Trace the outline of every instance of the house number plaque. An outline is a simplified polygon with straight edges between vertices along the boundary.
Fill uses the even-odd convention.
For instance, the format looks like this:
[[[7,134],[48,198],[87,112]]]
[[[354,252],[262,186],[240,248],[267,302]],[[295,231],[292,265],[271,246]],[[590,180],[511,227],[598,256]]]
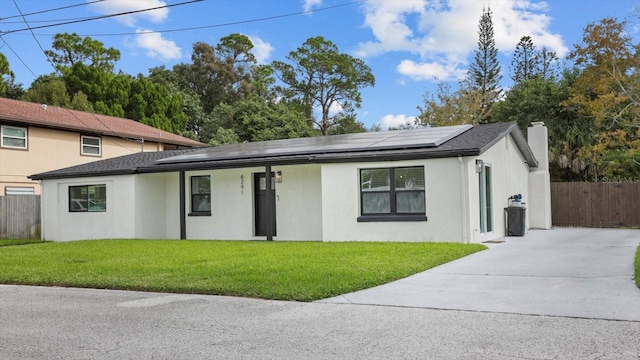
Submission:
[[[240,177],[240,181],[241,195],[243,195],[244,185],[244,175],[241,175]]]

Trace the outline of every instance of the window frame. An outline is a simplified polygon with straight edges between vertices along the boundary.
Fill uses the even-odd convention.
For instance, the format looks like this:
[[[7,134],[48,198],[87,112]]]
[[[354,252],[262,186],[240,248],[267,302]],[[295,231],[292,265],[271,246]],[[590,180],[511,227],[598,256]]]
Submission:
[[[491,163],[480,161],[480,172],[478,173],[479,187],[479,210],[480,232],[482,234],[494,233],[493,199],[493,168]]]
[[[81,135],[80,143],[81,153],[82,156],[88,156],[101,157],[102,140],[101,137],[85,135]],[[95,148],[99,149],[97,154],[88,152],[85,152],[85,147],[90,148]],[[85,139],[98,140],[98,145],[90,144],[85,144]]]
[[[0,125],[0,147],[10,149],[24,150],[28,150],[28,128],[24,127],[13,126],[7,125]],[[9,145],[5,144],[5,138],[13,139],[17,139],[24,140],[24,146],[17,146]],[[10,135],[5,135],[5,129],[12,129],[24,131],[24,137],[18,137]]]
[[[187,216],[211,216],[211,175],[194,175],[190,177],[190,212]],[[194,192],[194,190],[200,190],[199,187],[194,186],[194,180],[198,179],[201,178],[207,178],[209,182],[209,192]],[[208,197],[209,207],[208,205],[209,210],[203,210],[195,209],[195,204],[200,203],[196,199],[201,196]]]
[[[358,168],[359,174],[358,178],[359,182],[360,215],[357,219],[358,222],[397,221],[427,221],[426,210],[426,183],[424,171],[424,166],[418,165],[416,166],[404,166],[377,168]],[[422,175],[422,179],[425,183],[422,189],[402,190],[396,184],[396,171],[402,169],[420,169]],[[362,177],[364,171],[369,171],[372,170],[388,170],[388,190],[383,190],[363,191],[364,180]],[[364,198],[365,194],[389,194],[389,213],[363,213],[364,205]],[[424,212],[398,212],[398,193],[413,193],[422,194],[422,198],[424,202]]]
[[[92,213],[97,212],[107,212],[107,203],[106,184],[88,184],[86,185],[70,185],[68,188],[68,211],[71,213],[84,213],[88,212]],[[91,193],[90,188],[94,188],[94,193],[99,188],[104,188],[104,199],[98,197],[98,200],[104,200],[104,207],[94,208],[90,207],[91,199]],[[86,199],[82,198],[72,198],[73,189],[83,189],[84,187],[86,194]],[[86,200],[86,207],[78,208],[73,205],[75,201],[80,202],[80,200]],[[95,200],[96,198],[92,199]]]
[[[5,196],[18,196],[31,195],[35,195],[35,189],[34,187],[14,186],[5,186],[4,193]]]

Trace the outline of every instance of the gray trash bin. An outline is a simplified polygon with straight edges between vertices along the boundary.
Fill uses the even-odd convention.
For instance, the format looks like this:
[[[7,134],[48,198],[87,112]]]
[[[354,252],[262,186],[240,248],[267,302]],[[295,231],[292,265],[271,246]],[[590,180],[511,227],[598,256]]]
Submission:
[[[512,206],[505,208],[507,215],[507,236],[524,236],[526,228],[526,208],[521,206]]]

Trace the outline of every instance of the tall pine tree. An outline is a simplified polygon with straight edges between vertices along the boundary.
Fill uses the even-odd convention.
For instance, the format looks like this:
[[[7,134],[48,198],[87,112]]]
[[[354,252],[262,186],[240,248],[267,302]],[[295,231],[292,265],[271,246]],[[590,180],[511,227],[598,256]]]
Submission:
[[[536,50],[532,40],[530,36],[523,36],[520,40],[516,47],[511,64],[512,80],[516,83],[520,83],[526,80],[541,76],[542,80],[555,79],[557,70],[558,60],[555,52],[551,51],[544,47],[540,50]]]
[[[532,40],[530,36],[523,36],[520,40],[516,47],[511,64],[512,72],[512,80],[517,83],[519,83],[525,80],[530,79],[536,76],[540,63],[540,58],[539,58]]]
[[[483,13],[479,22],[479,32],[478,48],[474,52],[474,61],[471,65],[468,71],[466,81],[469,89],[479,93],[481,97],[481,105],[477,115],[477,123],[486,123],[490,122],[491,114],[491,109],[494,102],[498,100],[501,95],[502,90],[499,84],[502,78],[500,74],[501,68],[497,58],[498,51],[495,45],[494,32],[492,20],[492,13],[490,8],[483,8]]]

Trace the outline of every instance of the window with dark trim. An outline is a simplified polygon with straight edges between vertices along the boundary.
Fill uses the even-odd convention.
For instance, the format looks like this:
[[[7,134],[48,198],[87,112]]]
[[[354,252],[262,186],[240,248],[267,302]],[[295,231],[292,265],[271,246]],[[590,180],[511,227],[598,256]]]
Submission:
[[[69,186],[69,212],[106,212],[106,184],[100,184],[97,185]]]
[[[101,138],[97,137],[81,135],[81,155],[97,156],[101,156]]]
[[[367,169],[360,169],[360,203],[361,215],[357,221],[426,221],[425,184],[424,167],[418,167],[377,168]]]
[[[210,175],[204,176],[191,176],[191,209],[190,216],[211,216],[211,186]]]
[[[4,148],[27,149],[27,129],[20,127],[4,126],[0,126],[0,146]]]
[[[493,210],[492,201],[492,169],[491,164],[479,161],[480,171],[478,174],[479,178],[480,212],[479,210],[480,218],[480,233],[484,233],[493,232],[493,216],[492,214]]]

